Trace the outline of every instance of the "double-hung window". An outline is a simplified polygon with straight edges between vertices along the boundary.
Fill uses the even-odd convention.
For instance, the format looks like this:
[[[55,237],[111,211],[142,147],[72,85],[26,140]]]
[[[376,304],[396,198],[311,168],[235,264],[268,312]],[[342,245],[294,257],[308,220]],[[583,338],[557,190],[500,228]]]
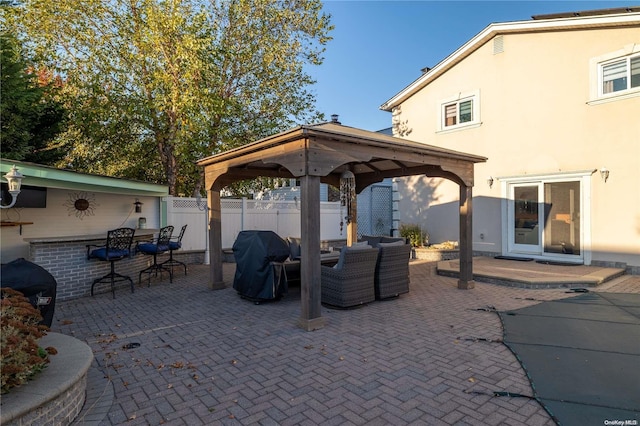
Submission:
[[[454,98],[447,99],[440,102],[440,117],[439,130],[442,131],[450,130],[479,123],[479,91],[461,95]]]
[[[621,58],[601,64],[600,68],[601,82],[601,95],[606,95],[621,92],[628,91],[635,88],[640,88],[640,54],[636,54]]]
[[[467,123],[472,121],[473,115],[473,101],[470,99],[462,101],[451,103],[444,106],[445,112],[445,127],[454,126],[458,124]]]

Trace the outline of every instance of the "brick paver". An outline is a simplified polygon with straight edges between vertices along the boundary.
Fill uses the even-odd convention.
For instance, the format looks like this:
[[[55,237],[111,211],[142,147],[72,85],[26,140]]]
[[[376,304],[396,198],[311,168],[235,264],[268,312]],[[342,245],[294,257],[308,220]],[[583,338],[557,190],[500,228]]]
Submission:
[[[515,356],[500,342],[502,330],[499,318],[492,310],[516,309],[549,300],[575,296],[564,289],[526,290],[479,283],[471,290],[457,290],[455,279],[435,275],[435,263],[415,261],[411,265],[411,292],[394,300],[378,302],[354,310],[321,309],[328,322],[323,329],[309,333],[295,326],[300,313],[299,288],[293,288],[281,301],[256,305],[240,298],[232,288],[216,291],[207,288],[208,266],[190,265],[188,277],[176,272],[173,283],[155,282],[149,287],[137,287],[134,295],[122,288],[113,300],[110,293],[59,303],[52,330],[77,337],[92,346],[106,389],[113,388],[113,400],[106,416],[93,423],[90,411],[77,420],[77,424],[186,425],[210,424],[233,425],[332,425],[475,424],[554,425],[546,411],[532,398],[491,396],[497,390],[532,396],[531,386]],[[622,277],[604,285],[601,291],[640,292],[640,279]],[[232,282],[234,264],[224,264],[226,283]]]

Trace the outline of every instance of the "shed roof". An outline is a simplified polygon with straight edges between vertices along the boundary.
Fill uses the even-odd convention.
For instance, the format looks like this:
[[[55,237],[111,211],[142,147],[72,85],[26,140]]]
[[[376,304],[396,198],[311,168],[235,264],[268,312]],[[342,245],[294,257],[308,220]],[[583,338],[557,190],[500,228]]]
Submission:
[[[37,186],[49,188],[100,192],[118,194],[127,194],[143,196],[153,196],[160,197],[168,195],[168,186],[157,184],[99,175],[78,172],[34,163],[5,159],[0,159],[0,171],[3,175],[9,171],[13,165],[17,166],[20,173],[24,175],[22,185]]]

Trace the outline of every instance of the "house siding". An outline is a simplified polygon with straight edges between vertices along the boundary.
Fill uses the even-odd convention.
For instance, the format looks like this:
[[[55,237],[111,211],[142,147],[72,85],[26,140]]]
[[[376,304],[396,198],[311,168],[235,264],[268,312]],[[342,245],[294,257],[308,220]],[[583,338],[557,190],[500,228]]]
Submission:
[[[503,249],[503,227],[500,221],[506,191],[497,178],[492,188],[486,182],[488,177],[522,176],[568,172],[606,167],[612,172],[606,184],[597,172],[590,177],[591,228],[587,230],[591,241],[590,253],[594,263],[619,262],[636,267],[640,265],[640,111],[640,96],[597,104],[589,103],[593,76],[592,59],[640,42],[640,27],[515,33],[503,35],[504,52],[494,54],[492,40],[486,42],[457,64],[401,104],[400,120],[406,121],[411,130],[410,139],[488,157],[488,162],[475,165],[473,250],[499,252]],[[445,219],[457,212],[458,186],[447,181],[414,177],[400,180],[402,223],[423,220],[434,242],[458,238],[457,224]],[[480,91],[481,124],[475,127],[444,132],[439,131],[438,116],[441,100],[472,91]],[[418,188],[424,193],[418,199],[412,192]]]

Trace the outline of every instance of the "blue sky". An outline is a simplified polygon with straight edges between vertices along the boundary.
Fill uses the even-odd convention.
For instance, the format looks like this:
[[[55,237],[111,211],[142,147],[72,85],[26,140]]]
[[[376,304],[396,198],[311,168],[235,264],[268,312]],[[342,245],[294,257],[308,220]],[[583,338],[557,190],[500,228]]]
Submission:
[[[324,11],[332,15],[333,39],[327,46],[324,64],[309,71],[317,82],[312,88],[317,100],[316,108],[329,119],[331,114],[339,114],[342,124],[374,131],[391,126],[391,113],[380,111],[378,107],[420,76],[421,68],[434,66],[490,24],[497,22],[528,20],[534,15],[561,12],[569,12],[639,5],[640,0],[617,1],[428,1],[324,0]]]

